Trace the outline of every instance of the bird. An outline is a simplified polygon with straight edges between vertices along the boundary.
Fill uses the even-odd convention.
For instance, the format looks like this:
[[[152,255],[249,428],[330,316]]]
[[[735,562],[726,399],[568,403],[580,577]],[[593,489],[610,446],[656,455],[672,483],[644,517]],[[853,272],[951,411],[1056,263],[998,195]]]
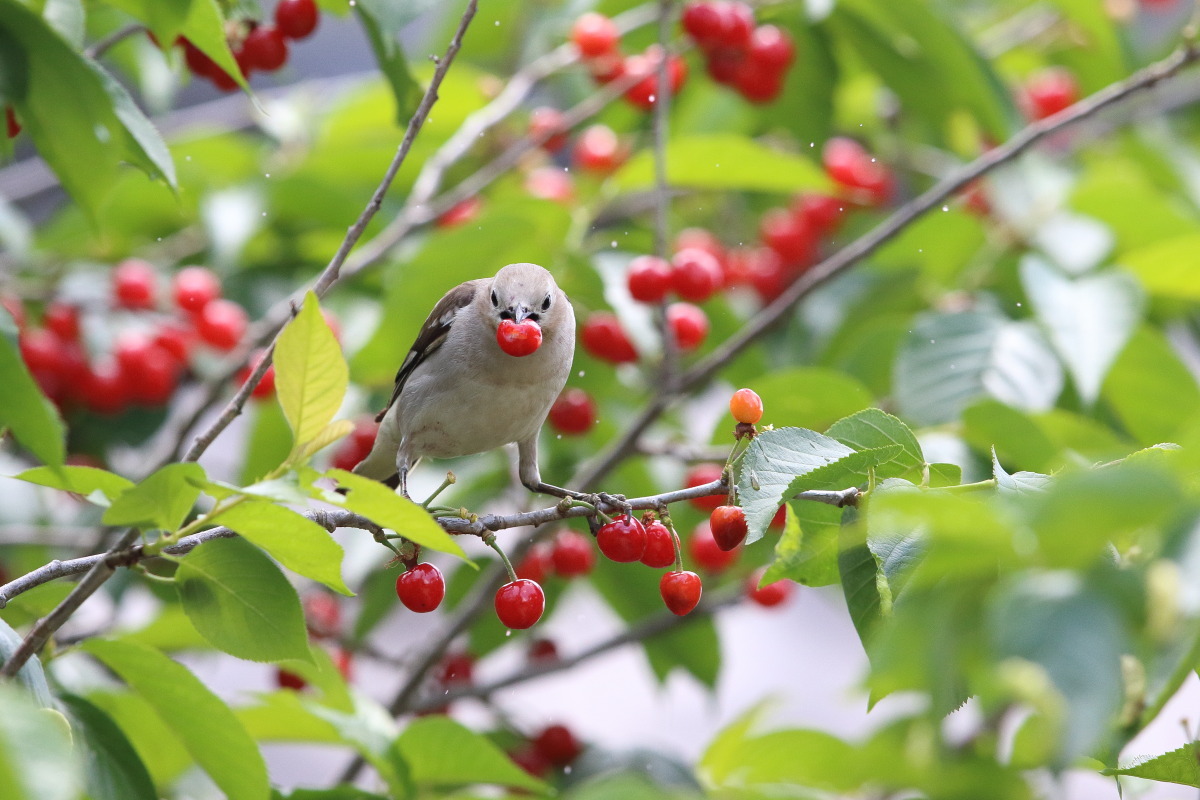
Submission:
[[[584,495],[542,482],[538,462],[538,435],[550,409],[564,387],[571,370],[576,336],[573,306],[547,269],[532,263],[515,263],[503,267],[492,277],[467,281],[449,290],[432,309],[397,372],[391,399],[375,420],[381,423],[374,446],[352,472],[386,483],[406,498],[408,474],[421,458],[450,458],[483,452],[512,443],[517,444],[519,481],[531,491],[560,497],[580,497]],[[541,343],[529,354],[511,355],[503,349],[497,334],[507,319],[529,330],[531,321],[540,331]]]

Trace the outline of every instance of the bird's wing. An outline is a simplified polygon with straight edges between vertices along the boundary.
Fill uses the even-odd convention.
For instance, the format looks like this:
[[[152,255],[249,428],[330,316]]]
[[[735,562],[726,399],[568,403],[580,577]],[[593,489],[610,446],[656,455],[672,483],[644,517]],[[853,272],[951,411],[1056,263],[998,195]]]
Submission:
[[[469,305],[473,300],[479,286],[485,280],[473,280],[462,283],[450,290],[437,302],[424,323],[415,341],[406,356],[396,375],[394,389],[386,407],[376,417],[376,421],[380,423],[400,395],[408,378],[418,366],[443,344],[459,311]]]

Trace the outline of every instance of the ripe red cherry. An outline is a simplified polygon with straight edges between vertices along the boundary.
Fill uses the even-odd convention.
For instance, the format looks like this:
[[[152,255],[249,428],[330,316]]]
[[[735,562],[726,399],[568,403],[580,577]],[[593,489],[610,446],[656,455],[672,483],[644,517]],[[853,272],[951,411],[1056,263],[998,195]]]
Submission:
[[[797,197],[792,204],[790,209],[794,215],[803,220],[807,226],[823,234],[833,233],[840,225],[845,208],[845,203],[840,198],[822,194],[805,194]]]
[[[64,303],[55,301],[47,305],[43,317],[43,322],[45,326],[63,341],[77,341],[80,333],[80,326],[78,308]]]
[[[723,505],[713,510],[710,519],[710,528],[712,536],[718,547],[724,551],[731,551],[744,541],[747,534],[748,528],[743,510],[738,506]]]
[[[548,416],[549,423],[559,432],[568,435],[581,435],[590,430],[596,422],[596,404],[585,390],[578,388],[570,388],[563,392],[551,407]]]
[[[155,304],[157,278],[153,265],[139,259],[127,259],[116,266],[112,274],[114,298],[120,306],[132,309],[146,309],[153,308]]]
[[[696,248],[684,248],[673,255],[671,262],[671,286],[681,298],[693,302],[705,302],[724,284],[724,272],[719,261],[709,252]]]
[[[517,577],[530,580],[539,583],[543,581],[548,573],[551,566],[550,559],[550,548],[544,544],[537,544],[531,548],[515,567]]]
[[[676,344],[680,350],[686,351],[695,349],[701,345],[707,336],[709,329],[708,319],[703,310],[696,306],[687,303],[677,302],[668,306],[666,310],[666,319],[672,331]]]
[[[318,21],[318,11],[314,0],[280,0],[274,12],[276,26],[287,38],[300,39],[309,36],[316,28]]]
[[[440,228],[450,228],[465,224],[476,218],[483,207],[483,199],[477,195],[468,198],[452,206],[436,218],[434,225]]]
[[[275,371],[273,363],[267,369],[260,380],[251,391],[251,397],[260,400],[270,398],[275,392]],[[263,357],[264,353],[260,350],[252,356],[249,363],[239,371],[236,380],[239,385],[244,384],[257,368]]]
[[[549,763],[559,766],[564,766],[574,761],[582,752],[583,748],[569,728],[560,724],[554,724],[543,729],[533,740],[533,745]]]
[[[457,686],[470,685],[473,681],[474,658],[468,653],[459,652],[446,654],[440,663],[437,675],[438,682],[445,686]]]
[[[325,591],[318,590],[305,595],[302,602],[308,633],[315,638],[335,638],[341,635],[341,606],[336,597]]]
[[[509,758],[518,766],[530,775],[536,778],[544,778],[550,770],[551,765],[536,747],[531,743],[527,743],[508,753]]]
[[[892,178],[888,169],[874,160],[857,141],[844,137],[835,137],[827,141],[822,154],[824,167],[830,178],[848,188],[862,190],[866,201],[872,204],[887,202],[892,192]]]
[[[696,465],[689,470],[685,477],[685,487],[690,488],[705,485],[721,479],[723,475],[723,469],[721,465],[714,463],[702,463]],[[695,508],[706,511],[710,511],[722,505],[727,495],[723,490],[711,495],[691,499],[690,502]]]
[[[275,677],[277,686],[282,689],[297,691],[304,689],[307,685],[306,681],[299,675],[277,667]]]
[[[537,140],[546,137],[540,146],[546,151],[553,153],[560,151],[566,144],[568,139],[565,121],[565,115],[559,110],[552,107],[543,106],[535,108],[531,113],[529,124],[529,135],[531,139]]]
[[[205,267],[189,266],[179,271],[173,278],[172,288],[175,304],[181,309],[191,312],[199,312],[210,302],[221,296],[221,282],[215,273]]]
[[[541,618],[545,607],[545,595],[539,584],[526,579],[518,579],[500,587],[495,596],[495,610],[500,621],[508,628],[521,630],[529,628]]]
[[[660,593],[668,609],[677,616],[682,616],[691,612],[699,602],[702,592],[702,581],[696,573],[688,571],[665,573],[660,580]]]
[[[22,129],[16,117],[14,109],[10,106],[5,108],[6,128],[8,138],[12,139],[19,135]]]
[[[795,48],[790,33],[773,25],[764,25],[756,28],[752,35],[748,51],[748,61],[756,62],[777,72],[781,72],[789,67],[794,60]]]
[[[611,19],[599,13],[589,12],[580,16],[572,27],[571,38],[583,58],[590,59],[616,52],[620,37],[620,33]]]
[[[439,569],[431,563],[420,563],[397,576],[396,586],[397,596],[408,609],[418,613],[425,613],[433,611],[439,606],[445,595],[445,581]]]
[[[350,470],[366,457],[372,448],[379,429],[379,424],[369,417],[356,420],[354,431],[338,445],[331,463],[334,468]]]
[[[287,61],[288,47],[284,34],[275,25],[257,25],[247,36],[243,44],[243,54],[249,66],[266,71],[278,70]]]
[[[151,407],[161,406],[168,402],[178,385],[179,369],[178,361],[168,351],[148,341],[147,346],[138,361],[128,365],[122,364],[123,379],[129,389],[132,400]],[[118,351],[117,356],[119,361],[121,355]]]
[[[573,182],[570,176],[560,168],[551,166],[544,166],[533,169],[528,173],[524,182],[525,189],[531,196],[541,199],[549,200],[562,204],[568,204],[574,197],[574,189]]]
[[[818,234],[816,230],[808,226],[803,218],[797,216],[786,209],[774,208],[765,213],[760,223],[760,236],[764,244],[776,253],[786,265],[808,265],[816,258]]]
[[[626,75],[642,76],[642,79],[629,88],[625,94],[626,101],[643,110],[649,110],[654,107],[658,91],[658,64],[662,57],[662,50],[656,45],[651,45],[644,54],[631,56],[625,60],[623,70]],[[678,56],[673,54],[667,59],[668,87],[671,96],[676,95],[685,83],[687,75],[687,64]]]
[[[530,644],[528,652],[528,659],[533,662],[548,663],[554,662],[559,659],[559,655],[557,647],[553,641],[548,639],[537,639]]]
[[[611,560],[621,563],[627,563],[640,560],[646,548],[646,536],[644,528],[639,521],[623,514],[617,516],[610,522],[600,527],[596,537],[597,545],[603,554]]]
[[[660,303],[665,299],[672,283],[672,269],[666,261],[654,256],[644,255],[633,259],[629,264],[627,276],[627,283],[631,296],[636,300],[648,303]]]
[[[539,348],[542,341],[542,332],[538,323],[532,320],[517,321],[506,319],[501,321],[498,327],[496,336],[498,345],[506,354],[516,357],[523,357],[531,354]]]
[[[245,334],[248,324],[248,316],[245,310],[235,302],[222,299],[216,299],[204,305],[196,320],[196,330],[200,338],[209,345],[221,350],[230,350],[237,346]]]
[[[671,566],[675,561],[676,554],[672,537],[665,525],[660,520],[652,520],[644,525],[646,540],[645,549],[640,559],[641,563],[653,568],[663,568]]]
[[[739,423],[754,424],[761,420],[763,413],[763,404],[761,398],[752,390],[748,388],[743,388],[738,390],[732,395],[729,405],[731,413]]]
[[[557,534],[550,553],[550,559],[556,574],[567,579],[585,575],[591,572],[595,564],[595,555],[591,544],[586,536],[570,530],[564,530]]]
[[[635,362],[639,356],[627,337],[616,316],[607,312],[596,312],[590,315],[582,327],[580,334],[581,341],[585,350],[595,357],[614,363]]]
[[[784,529],[786,522],[786,505],[781,505],[773,517],[768,526],[770,530],[780,531]]]
[[[795,586],[790,580],[778,580],[765,586],[760,587],[760,583],[765,572],[765,568],[759,568],[747,577],[744,587],[745,596],[750,600],[764,607],[773,607],[785,602],[793,593]]]
[[[1058,113],[1076,102],[1079,98],[1080,91],[1077,81],[1071,72],[1061,67],[1051,67],[1038,72],[1029,79],[1024,91],[1024,97],[1027,115],[1034,120],[1040,120]]]
[[[747,58],[739,64],[733,76],[732,84],[743,97],[756,104],[765,104],[774,101],[782,91],[784,83],[783,72],[754,60]]]
[[[705,521],[700,523],[693,531],[688,543],[689,555],[701,569],[714,574],[722,572],[734,564],[739,557],[740,549],[722,550],[714,539],[709,523]]]
[[[49,330],[34,327],[21,333],[19,340],[19,347],[22,359],[30,370],[57,373],[62,371],[66,363],[65,342]]]
[[[93,365],[82,373],[79,391],[80,397],[87,408],[95,413],[108,415],[119,413],[128,406],[129,392],[121,370],[113,360]]]
[[[348,682],[353,679],[353,656],[352,652],[339,646],[332,654],[334,664],[344,680]]]
[[[582,170],[607,175],[617,169],[625,161],[625,151],[617,134],[608,126],[599,124],[590,126],[581,133],[575,145],[573,154],[575,164]]]
[[[719,44],[724,30],[723,16],[715,3],[702,0],[698,2],[689,2],[683,9],[681,23],[684,30],[700,48],[709,49]]]

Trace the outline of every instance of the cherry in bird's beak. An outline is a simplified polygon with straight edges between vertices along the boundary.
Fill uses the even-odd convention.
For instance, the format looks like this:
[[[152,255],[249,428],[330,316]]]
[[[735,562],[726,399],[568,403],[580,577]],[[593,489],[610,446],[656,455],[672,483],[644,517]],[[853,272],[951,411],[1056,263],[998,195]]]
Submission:
[[[539,324],[533,320],[519,316],[515,319],[505,319],[500,322],[496,333],[497,342],[502,351],[509,355],[518,357],[530,355],[538,349],[542,342],[542,332]],[[517,313],[520,314],[520,308]]]

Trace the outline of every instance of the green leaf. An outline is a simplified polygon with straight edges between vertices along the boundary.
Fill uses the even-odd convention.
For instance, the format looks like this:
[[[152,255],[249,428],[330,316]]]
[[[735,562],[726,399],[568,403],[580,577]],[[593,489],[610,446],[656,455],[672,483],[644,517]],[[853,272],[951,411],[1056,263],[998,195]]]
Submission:
[[[279,336],[274,356],[277,396],[293,432],[295,446],[302,446],[315,439],[332,420],[343,400],[348,383],[348,370],[337,340],[322,316],[316,295],[309,291],[299,312]]]
[[[322,449],[345,436],[354,430],[355,424],[350,420],[337,420],[327,425],[309,442],[305,446],[300,455],[301,461],[305,462]]]
[[[759,191],[792,194],[803,190],[830,191],[832,186],[820,167],[810,159],[777,150],[743,136],[730,134],[713,134],[678,137],[668,142],[666,150],[667,181],[674,186],[702,189]],[[644,190],[654,187],[653,155],[648,149],[637,152],[612,179],[619,190],[628,192]]]
[[[962,437],[976,450],[982,453],[996,452],[1007,464],[1035,470],[1047,470],[1055,466],[1059,456],[1059,449],[1042,428],[1028,415],[996,400],[984,399],[970,406],[962,414]]]
[[[152,178],[161,179],[174,190],[177,186],[175,166],[169,148],[157,129],[136,104],[124,86],[97,64],[93,62],[86,62],[95,72],[112,103],[113,110],[127,134],[126,148],[128,161],[141,169]]]
[[[53,707],[54,702],[39,658],[35,655],[29,658],[17,674],[17,680],[31,696],[38,705],[45,707]],[[0,665],[4,664],[21,644],[23,639],[8,623],[0,618]]]
[[[168,786],[193,765],[194,761],[181,742],[141,695],[122,687],[118,690],[90,691],[87,699],[107,714],[122,731],[136,751],[157,786],[162,787]]]
[[[231,710],[184,666],[147,646],[116,640],[92,639],[83,643],[82,648],[103,662],[148,702],[162,722],[166,724],[200,766],[227,796],[240,800],[267,800],[270,792],[266,767],[256,746]]]
[[[1109,371],[1102,390],[1102,398],[1115,414],[1124,428],[1143,446],[1173,440],[1182,423],[1200,412],[1200,388],[1190,370],[1184,365],[1161,330],[1144,326],[1134,334]],[[1170,399],[1170,412],[1165,414],[1163,399]]]
[[[424,547],[455,555],[466,560],[466,556],[459,545],[435,522],[428,512],[415,503],[397,494],[382,483],[339,469],[333,469],[325,474],[350,491],[343,499],[343,506],[371,520],[382,527],[390,529]]]
[[[79,747],[83,751],[87,789],[90,800],[156,800],[159,796],[145,766],[125,735],[108,714],[82,698],[71,694],[64,694],[59,698],[72,720],[72,727]]]
[[[450,786],[468,784],[492,784],[543,792],[547,790],[546,784],[530,775],[511,761],[494,743],[445,716],[431,716],[415,720],[396,739],[394,746],[411,769],[411,778],[415,784],[434,786]]]
[[[22,360],[18,346],[16,324],[9,313],[0,312],[0,381],[5,387],[5,400],[0,405],[0,431],[7,428],[18,441],[42,462],[54,468],[62,467],[65,455],[65,427],[55,407],[42,393]],[[0,41],[3,37],[3,23],[0,23]]]
[[[373,766],[389,788],[391,796],[397,798],[409,798],[414,796],[415,789],[409,776],[409,766],[393,745],[396,735],[396,725],[388,711],[374,701],[355,692],[353,711],[349,713],[329,708],[310,701],[305,704],[311,714],[328,722],[336,728],[343,742],[351,744],[367,762]]]
[[[1137,326],[1141,315],[1142,294],[1135,280],[1124,272],[1110,271],[1070,279],[1036,256],[1026,256],[1021,263],[1021,280],[1041,325],[1048,331],[1051,342],[1065,363],[1083,400],[1090,405],[1098,398],[1105,375]]]
[[[299,574],[317,581],[344,595],[354,595],[345,584],[341,574],[344,553],[341,546],[326,529],[304,516],[285,507],[267,502],[250,501],[239,503],[208,517],[208,521],[230,528],[265,550],[287,568]]]
[[[333,709],[353,713],[355,704],[345,677],[329,652],[323,646],[311,645],[309,653],[309,659],[304,661],[296,660],[281,662],[279,666],[285,670],[301,677],[311,689],[318,693],[321,705]]]
[[[852,448],[859,451],[897,445],[902,449],[885,467],[881,464],[876,471],[878,478],[898,477],[908,471],[920,469],[924,464],[924,457],[920,445],[912,431],[899,419],[879,409],[871,408],[854,414],[836,422],[826,431],[827,435]]]
[[[79,763],[72,750],[70,729],[59,712],[52,708],[38,707],[21,691],[8,685],[0,685],[0,706],[5,710],[0,716],[0,796],[8,800],[78,800],[83,789],[83,778]]]
[[[992,460],[994,476],[999,495],[1018,495],[1041,491],[1047,488],[1052,480],[1050,476],[1036,472],[1020,471],[1010,475],[1003,469],[993,450]]]
[[[103,469],[92,467],[67,465],[57,468],[39,467],[27,470],[13,477],[30,483],[79,494],[95,504],[107,506],[120,495],[134,486],[133,482],[121,476]]]
[[[398,29],[389,24],[396,11],[408,11],[406,7],[414,4],[388,4],[366,0],[353,6],[373,51],[380,70],[390,86],[395,102],[397,123],[403,125],[415,109],[420,97],[420,88],[410,72],[403,48],[397,38]]]
[[[309,653],[303,613],[297,593],[276,565],[258,548],[241,538],[213,539],[200,546],[183,558],[176,573],[175,579],[184,610],[198,631],[216,647],[239,658],[255,661],[278,661],[286,659],[308,659]]]
[[[291,450],[291,431],[278,403],[253,403],[249,411],[250,421],[250,430],[245,448],[245,457],[239,480],[241,484],[248,484],[258,480],[279,466],[285,461]]]
[[[929,477],[929,486],[935,488],[960,485],[962,481],[962,469],[959,465],[950,463],[933,463],[928,465]]]
[[[1122,767],[1105,769],[1101,774],[1108,775],[1122,775],[1195,787],[1200,787],[1200,761],[1197,757],[1196,743],[1188,743],[1172,751],[1153,757],[1144,757],[1138,758]]]
[[[934,425],[957,420],[963,409],[979,397],[990,396],[1024,410],[1045,410],[1053,405],[1063,386],[1062,368],[1040,333],[1028,323],[1013,323],[996,314],[981,310],[957,313],[930,313],[919,316],[902,344],[894,365],[893,378],[896,400],[903,417],[921,425]]]
[[[336,745],[341,743],[341,738],[334,726],[311,713],[299,693],[289,690],[283,690],[258,696],[256,705],[238,708],[235,713],[250,735],[257,741],[286,742],[316,742]]]
[[[860,770],[856,767],[857,755],[851,745],[827,733],[805,730],[786,730],[751,736],[750,729],[757,714],[748,714],[719,733],[697,765],[697,772],[703,783],[717,794],[731,793],[737,796],[770,796],[779,786],[802,787],[840,793],[857,788]]]
[[[867,545],[866,524],[858,524],[858,509],[847,509],[843,514],[843,523],[838,532],[838,556],[837,561],[843,593],[852,622],[865,649],[870,653],[870,640],[883,612],[878,578],[879,564]]]
[[[125,525],[169,531],[177,530],[187,517],[200,494],[200,489],[195,484],[205,479],[204,470],[196,463],[176,463],[164,466],[115,499],[103,515],[103,522],[110,525]]]
[[[1173,300],[1200,300],[1200,278],[1194,268],[1194,256],[1200,246],[1200,233],[1190,233],[1185,235],[1161,239],[1127,253],[1120,258],[1120,264],[1134,274],[1143,288],[1152,296]]]
[[[789,503],[785,527],[775,548],[774,559],[764,575],[763,582],[767,583],[786,578],[801,584],[816,587],[834,584],[839,581],[838,562],[838,535],[841,525],[842,510],[830,505],[804,501]]]

